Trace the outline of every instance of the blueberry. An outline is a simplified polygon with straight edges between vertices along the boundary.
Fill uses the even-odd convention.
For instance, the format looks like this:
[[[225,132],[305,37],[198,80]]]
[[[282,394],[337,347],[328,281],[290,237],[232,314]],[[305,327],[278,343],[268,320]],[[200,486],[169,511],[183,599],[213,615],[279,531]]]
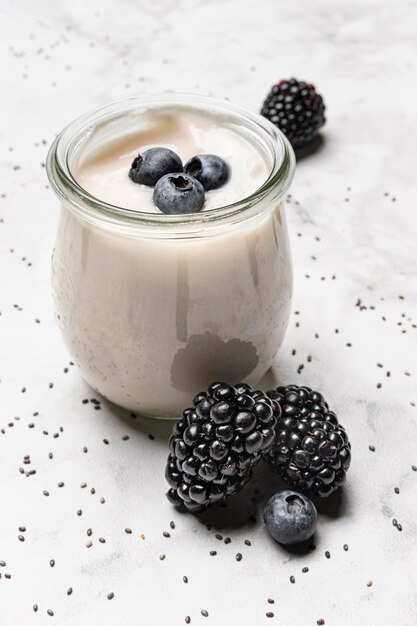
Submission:
[[[188,175],[175,173],[176,174],[168,174],[159,179],[155,186],[153,194],[153,202],[164,214],[186,214],[198,212],[203,206],[205,197],[202,185],[195,179]]]
[[[230,175],[230,169],[226,162],[218,156],[211,154],[201,154],[193,157],[186,163],[184,170],[187,174],[197,179],[202,185],[205,191],[213,190],[218,188],[225,184],[228,180]]]
[[[315,506],[308,497],[296,492],[286,490],[274,494],[268,501],[265,506],[263,511],[264,521],[268,531],[275,540],[282,544],[287,545],[302,542],[307,540],[314,534],[317,523],[317,512]]]
[[[182,161],[176,153],[169,149],[160,147],[157,147],[146,150],[137,156],[133,161],[129,172],[129,176],[133,182],[149,186],[154,186],[162,176],[172,173],[181,172],[183,168]]]

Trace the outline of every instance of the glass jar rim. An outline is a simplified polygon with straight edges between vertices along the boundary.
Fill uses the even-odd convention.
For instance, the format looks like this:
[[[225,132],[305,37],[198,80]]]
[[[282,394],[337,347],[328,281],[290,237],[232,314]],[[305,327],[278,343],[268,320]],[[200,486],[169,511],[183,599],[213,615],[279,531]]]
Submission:
[[[294,176],[295,160],[293,149],[284,134],[268,120],[260,115],[228,101],[210,97],[183,93],[165,93],[145,96],[135,96],[98,107],[75,119],[60,132],[49,149],[46,165],[48,178],[52,188],[61,200],[70,205],[73,210],[89,221],[132,229],[150,229],[166,232],[170,230],[183,234],[195,232],[204,227],[221,225],[228,221],[240,221],[253,216],[262,210],[263,200],[272,196],[276,202],[283,196],[288,189]],[[233,114],[250,123],[251,129],[258,133],[266,143],[272,156],[272,168],[267,178],[258,189],[248,196],[236,202],[217,208],[193,214],[171,215],[143,212],[111,204],[97,198],[84,189],[76,180],[72,174],[69,162],[71,153],[92,129],[99,124],[110,120],[117,115],[129,112],[141,107],[153,107],[184,106],[189,105],[195,107],[210,107],[210,111],[214,111]]]

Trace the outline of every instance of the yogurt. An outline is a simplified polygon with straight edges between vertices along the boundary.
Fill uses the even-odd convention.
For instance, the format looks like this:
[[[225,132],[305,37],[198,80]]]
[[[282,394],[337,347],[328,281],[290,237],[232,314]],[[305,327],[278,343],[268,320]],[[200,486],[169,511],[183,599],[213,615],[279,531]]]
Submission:
[[[256,383],[270,367],[286,332],[292,292],[292,266],[282,199],[283,185],[292,179],[293,154],[283,138],[266,121],[252,127],[250,118],[226,103],[213,111],[211,102],[190,102],[176,106],[155,103],[144,108],[139,101],[132,124],[132,102],[128,112],[118,103],[118,120],[90,117],[89,130],[79,121],[63,132],[51,149],[48,165],[49,176],[62,205],[52,268],[53,290],[57,320],[70,353],[91,386],[109,400],[134,412],[159,417],[176,417],[190,404],[194,395],[215,380]],[[129,165],[138,152],[154,146],[168,147],[177,152],[184,162],[197,153],[213,153],[222,157],[231,168],[231,178],[222,188],[207,193],[202,213],[173,222],[152,203],[152,189],[132,182],[128,177]],[[278,178],[288,158],[286,179]],[[151,228],[154,218],[158,218],[158,229]],[[275,181],[264,184],[276,171]],[[278,143],[268,142],[268,132]],[[83,137],[73,141],[78,131]]]

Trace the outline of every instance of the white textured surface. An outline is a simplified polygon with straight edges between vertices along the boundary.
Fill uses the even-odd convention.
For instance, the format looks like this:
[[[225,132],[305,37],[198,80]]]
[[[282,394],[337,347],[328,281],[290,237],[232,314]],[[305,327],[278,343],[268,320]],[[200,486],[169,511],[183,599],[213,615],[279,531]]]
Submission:
[[[417,289],[415,153],[417,4],[408,1],[296,2],[285,0],[202,2],[197,0],[17,2],[3,0],[0,7],[0,45],[2,76],[2,123],[0,131],[0,428],[0,558],[8,564],[0,569],[0,625],[25,626],[32,624],[154,626],[183,624],[187,614],[194,624],[259,626],[263,623],[308,626],[324,618],[326,625],[416,624],[417,474],[410,467],[417,462],[417,344]],[[43,166],[48,145],[63,125],[87,109],[130,94],[168,90],[200,92],[229,98],[256,110],[273,81],[289,74],[314,81],[325,95],[329,117],[321,150],[300,160],[288,211],[296,273],[294,316],[275,371],[282,382],[302,381],[323,391],[349,431],[353,446],[353,464],[342,496],[322,505],[316,551],[301,555],[286,552],[267,538],[259,520],[254,526],[246,521],[261,506],[250,501],[256,483],[226,508],[206,516],[221,529],[209,531],[197,519],[174,512],[163,497],[167,428],[160,424],[138,421],[105,405],[100,412],[80,400],[93,396],[69,362],[53,320],[49,289],[49,264],[57,216],[56,201],[47,186]],[[260,469],[257,482],[265,496],[274,490],[272,475]],[[233,538],[228,546],[214,538],[216,531]],[[93,528],[93,547],[86,549],[86,529]],[[172,519],[177,524],[169,539],[162,536]],[[18,526],[26,526],[25,542],[18,541]],[[19,467],[37,470],[34,476],[19,474]],[[400,533],[392,524],[393,516],[403,525]],[[31,465],[22,465],[25,454],[31,455]],[[366,309],[354,306],[359,298]]]

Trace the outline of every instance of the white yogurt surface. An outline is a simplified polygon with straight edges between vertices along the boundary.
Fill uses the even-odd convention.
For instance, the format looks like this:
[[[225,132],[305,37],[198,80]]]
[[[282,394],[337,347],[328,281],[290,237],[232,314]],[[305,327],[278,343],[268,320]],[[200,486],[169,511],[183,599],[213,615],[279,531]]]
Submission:
[[[143,212],[160,213],[152,200],[153,188],[135,183],[128,176],[132,160],[140,153],[152,147],[166,147],[176,152],[185,164],[192,156],[204,153],[213,153],[224,159],[230,167],[231,175],[227,183],[220,188],[207,193],[203,211],[225,206],[241,200],[255,192],[267,178],[268,168],[259,146],[226,118],[222,116],[182,107],[152,111],[145,111],[138,116],[134,127],[128,133],[102,144],[99,137],[91,149],[87,146],[73,167],[73,173],[77,181],[84,189],[97,198],[110,204]]]

